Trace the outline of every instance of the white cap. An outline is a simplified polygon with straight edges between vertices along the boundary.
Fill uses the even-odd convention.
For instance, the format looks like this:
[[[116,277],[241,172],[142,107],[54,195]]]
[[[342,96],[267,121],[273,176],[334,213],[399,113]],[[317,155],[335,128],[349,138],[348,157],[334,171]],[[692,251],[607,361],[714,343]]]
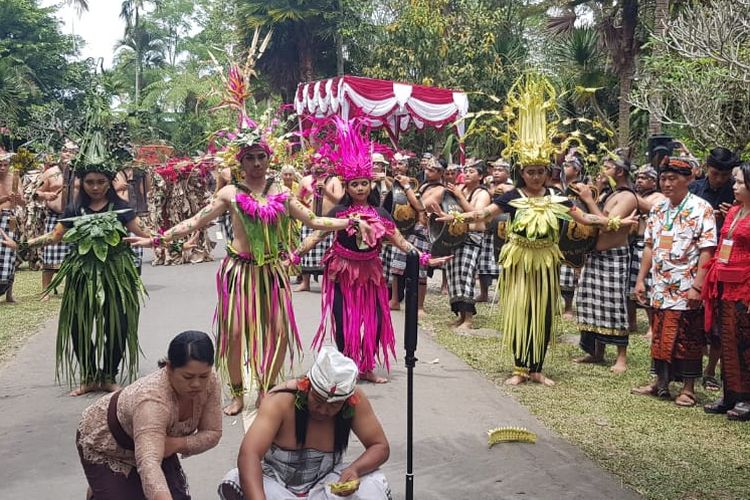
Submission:
[[[383,163],[387,164],[388,163],[385,158],[383,154],[379,153],[373,153],[372,156],[372,163]]]
[[[393,157],[395,161],[399,162],[400,161],[406,161],[411,157],[409,156],[398,152],[396,153],[395,153]]]
[[[319,353],[315,363],[310,370],[308,374],[312,389],[329,403],[344,401],[354,393],[359,373],[358,369],[354,361],[340,353],[334,346],[324,346]]]
[[[2,152],[4,153],[0,153],[0,161],[9,161],[14,155],[13,153],[9,152]]]

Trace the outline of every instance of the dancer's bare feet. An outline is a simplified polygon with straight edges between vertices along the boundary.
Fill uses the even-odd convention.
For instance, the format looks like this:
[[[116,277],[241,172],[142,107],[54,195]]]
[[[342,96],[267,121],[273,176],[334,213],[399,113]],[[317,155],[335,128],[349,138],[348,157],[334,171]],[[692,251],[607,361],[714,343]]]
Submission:
[[[82,384],[76,389],[70,392],[68,396],[75,397],[80,396],[87,393],[97,391],[99,388],[99,384],[93,383],[87,384]]]
[[[574,321],[575,319],[575,317],[572,311],[565,311],[562,316],[563,319],[567,321]]]
[[[521,375],[516,374],[505,380],[504,385],[516,386],[526,382],[528,379],[528,377]]]
[[[294,290],[295,292],[299,292],[310,291],[310,287],[308,282],[306,285],[303,281],[303,283],[297,286]]]
[[[449,326],[453,328],[457,328],[463,324],[465,320],[463,316],[459,316],[458,318],[449,323]]]
[[[455,330],[471,330],[474,328],[473,325],[473,321],[470,319],[466,318],[461,324],[456,326]]]
[[[392,310],[396,311],[400,310],[400,303],[398,302],[391,302],[393,301],[389,302],[389,309]]]
[[[627,369],[627,364],[625,360],[622,360],[618,359],[615,363],[610,369],[611,372],[616,374],[620,374],[624,373]]]
[[[546,386],[551,387],[555,385],[554,381],[546,377],[541,373],[531,373],[529,376],[530,380],[535,383],[541,384]]]
[[[240,395],[233,397],[231,402],[226,406],[224,407],[223,411],[225,415],[229,416],[233,416],[238,414],[243,410],[244,404],[243,397]]]
[[[119,384],[115,383],[111,383],[107,382],[108,383],[102,383],[101,385],[101,389],[106,392],[115,392],[121,390],[122,388]]]
[[[488,296],[484,294],[480,294],[479,296],[475,298],[475,302],[480,303],[485,303],[489,301]]]
[[[603,357],[599,357],[590,355],[587,355],[582,357],[576,358],[572,361],[579,364],[600,364],[604,361]]]
[[[418,319],[421,320],[425,319],[427,314],[425,310],[423,309],[419,309],[418,312]]]
[[[374,372],[369,372],[365,373],[361,373],[358,378],[363,381],[367,381],[378,384],[383,384],[388,382],[387,378],[377,376]]]

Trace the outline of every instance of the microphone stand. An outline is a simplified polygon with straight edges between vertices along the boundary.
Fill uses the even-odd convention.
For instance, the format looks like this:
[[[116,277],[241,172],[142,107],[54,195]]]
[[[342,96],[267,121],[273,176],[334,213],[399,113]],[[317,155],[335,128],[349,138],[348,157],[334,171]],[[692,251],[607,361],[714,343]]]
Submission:
[[[407,461],[405,500],[413,500],[414,496],[413,487],[413,419],[414,415],[413,398],[413,372],[417,359],[415,355],[417,345],[418,315],[419,262],[418,253],[412,249],[407,256],[407,260],[405,276],[405,315],[404,344],[406,353],[405,360],[407,371]]]

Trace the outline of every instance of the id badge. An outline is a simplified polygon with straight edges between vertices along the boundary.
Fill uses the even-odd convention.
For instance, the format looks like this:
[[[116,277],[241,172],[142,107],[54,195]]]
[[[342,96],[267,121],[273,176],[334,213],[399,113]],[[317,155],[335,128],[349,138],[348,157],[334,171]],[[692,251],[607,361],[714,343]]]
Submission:
[[[659,239],[659,243],[658,248],[664,250],[671,251],[673,243],[673,239],[674,237],[672,231],[665,231],[660,234]]]
[[[724,240],[719,250],[718,257],[718,261],[722,263],[728,263],[733,245],[733,240]]]

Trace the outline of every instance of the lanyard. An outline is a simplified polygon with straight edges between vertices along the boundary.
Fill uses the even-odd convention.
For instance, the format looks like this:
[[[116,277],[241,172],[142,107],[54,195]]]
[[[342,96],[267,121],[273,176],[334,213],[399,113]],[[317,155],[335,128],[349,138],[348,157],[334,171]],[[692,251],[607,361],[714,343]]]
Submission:
[[[726,239],[731,240],[734,232],[740,221],[748,215],[744,207],[738,212],[738,213],[732,222],[729,229]]]
[[[691,193],[688,193],[676,209],[676,213],[668,223],[663,226],[667,231],[671,231],[674,223],[676,219],[679,215],[686,202],[691,195]],[[667,210],[666,219],[669,220],[671,210],[668,208]]]

